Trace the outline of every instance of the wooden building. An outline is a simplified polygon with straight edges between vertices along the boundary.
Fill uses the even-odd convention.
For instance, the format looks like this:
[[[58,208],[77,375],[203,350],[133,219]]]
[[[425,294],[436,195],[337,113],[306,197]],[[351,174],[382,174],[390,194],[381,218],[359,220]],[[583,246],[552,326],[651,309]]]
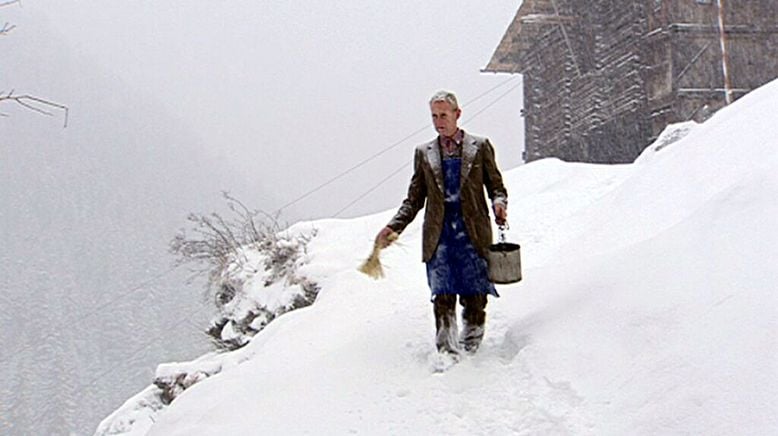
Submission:
[[[525,162],[552,156],[571,161],[606,163],[632,162],[657,136],[667,124],[693,119],[701,121],[728,102],[778,77],[778,0],[524,0],[484,72],[522,73],[524,81]]]

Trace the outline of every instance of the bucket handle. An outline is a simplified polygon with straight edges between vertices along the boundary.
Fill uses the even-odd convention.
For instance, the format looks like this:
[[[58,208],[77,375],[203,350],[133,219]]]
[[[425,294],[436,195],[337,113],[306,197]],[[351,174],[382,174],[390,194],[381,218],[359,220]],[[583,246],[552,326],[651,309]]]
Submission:
[[[506,236],[505,232],[510,228],[507,221],[506,221],[502,224],[498,225],[498,235],[499,235],[498,239],[499,243],[505,243],[506,241]]]

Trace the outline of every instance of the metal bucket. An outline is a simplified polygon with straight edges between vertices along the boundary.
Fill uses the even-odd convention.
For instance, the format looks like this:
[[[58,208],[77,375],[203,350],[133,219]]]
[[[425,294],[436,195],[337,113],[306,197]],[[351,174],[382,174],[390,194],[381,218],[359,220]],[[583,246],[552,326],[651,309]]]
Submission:
[[[522,278],[520,252],[520,245],[511,243],[497,243],[490,246],[487,254],[488,270],[489,280],[497,284],[507,284],[519,282]]]
[[[488,269],[488,275],[491,282],[498,284],[507,284],[519,282],[522,278],[520,252],[520,246],[517,244],[505,242],[505,230],[507,226],[500,226],[500,243],[490,245],[487,255]]]

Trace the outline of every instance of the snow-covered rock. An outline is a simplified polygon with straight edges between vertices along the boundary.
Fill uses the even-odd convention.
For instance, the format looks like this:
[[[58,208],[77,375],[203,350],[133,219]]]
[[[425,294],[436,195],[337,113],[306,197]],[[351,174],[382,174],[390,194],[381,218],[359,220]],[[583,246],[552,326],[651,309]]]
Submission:
[[[669,125],[663,130],[655,141],[641,153],[634,163],[641,164],[648,161],[660,151],[664,148],[682,139],[690,133],[699,124],[693,121],[688,121]]]

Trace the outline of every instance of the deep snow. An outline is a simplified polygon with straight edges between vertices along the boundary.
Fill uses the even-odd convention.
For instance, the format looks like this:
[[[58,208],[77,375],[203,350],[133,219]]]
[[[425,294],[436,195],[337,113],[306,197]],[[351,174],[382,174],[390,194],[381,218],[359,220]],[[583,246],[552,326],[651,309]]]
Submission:
[[[192,386],[155,419],[135,428],[137,434],[166,435],[260,434],[589,434],[606,435],[703,434],[707,435],[778,434],[778,284],[778,152],[774,138],[778,137],[778,80],[742,98],[704,124],[685,127],[687,136],[671,145],[659,144],[646,150],[636,164],[615,166],[564,163],[545,159],[505,173],[510,199],[510,240],[521,243],[525,279],[519,284],[499,287],[502,298],[489,300],[485,342],[479,352],[443,373],[433,373],[433,318],[419,249],[421,216],[402,234],[398,244],[383,252],[387,278],[375,282],[355,270],[372,245],[372,238],[394,211],[351,220],[324,220],[297,225],[319,229],[302,272],[318,281],[322,289],[314,306],[284,315],[264,329],[243,349],[221,356],[223,372]]]

